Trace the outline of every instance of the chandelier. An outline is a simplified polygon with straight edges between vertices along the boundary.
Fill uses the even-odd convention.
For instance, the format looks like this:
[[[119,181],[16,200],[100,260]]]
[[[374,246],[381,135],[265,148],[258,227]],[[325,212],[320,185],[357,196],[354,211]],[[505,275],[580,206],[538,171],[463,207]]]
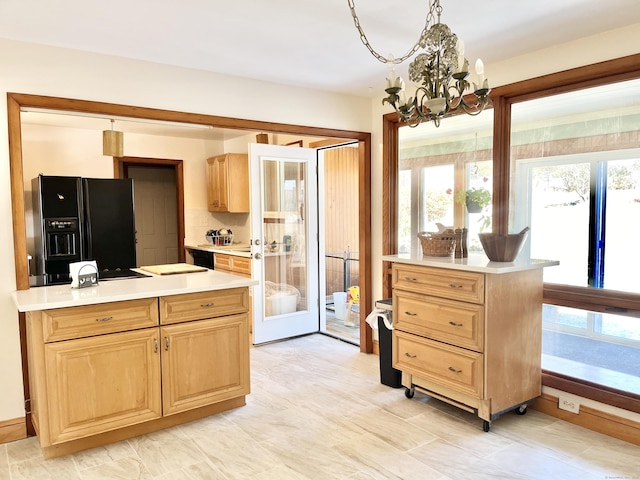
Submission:
[[[414,127],[425,121],[432,121],[438,127],[442,118],[448,114],[465,112],[470,115],[478,115],[491,101],[489,95],[491,90],[487,80],[484,76],[484,66],[480,58],[476,62],[475,67],[478,83],[469,81],[469,62],[464,56],[464,44],[450,29],[447,25],[440,22],[442,10],[439,0],[430,0],[430,6],[425,25],[418,41],[408,53],[398,59],[391,56],[386,58],[377,53],[371,46],[365,35],[355,11],[354,0],[347,0],[361,40],[375,58],[390,67],[385,90],[388,96],[381,101],[390,104],[407,125]],[[409,65],[409,79],[417,85],[414,96],[407,96],[404,80],[395,74],[395,67],[415,54],[419,48],[423,49]]]

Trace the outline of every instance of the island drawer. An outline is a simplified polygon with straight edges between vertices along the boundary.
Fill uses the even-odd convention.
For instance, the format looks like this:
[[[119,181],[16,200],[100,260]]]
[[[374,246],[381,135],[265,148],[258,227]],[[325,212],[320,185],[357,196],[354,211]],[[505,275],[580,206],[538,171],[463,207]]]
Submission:
[[[393,288],[445,298],[483,304],[484,300],[484,274],[480,273],[410,265],[395,263],[393,267]]]
[[[437,342],[403,332],[394,329],[392,350],[393,362],[393,367],[433,382],[461,393],[471,395],[477,398],[483,398],[483,355],[479,353]]]
[[[394,329],[400,330],[477,351],[482,353],[484,340],[484,306],[472,303],[462,302],[416,294],[399,290],[394,290],[393,300],[394,312]]]
[[[42,323],[44,342],[50,342],[73,339],[158,326],[158,308],[157,297],[133,300],[46,310],[42,311]]]
[[[249,299],[247,287],[237,288],[160,297],[160,323],[163,325],[236,314],[245,313],[249,311]]]

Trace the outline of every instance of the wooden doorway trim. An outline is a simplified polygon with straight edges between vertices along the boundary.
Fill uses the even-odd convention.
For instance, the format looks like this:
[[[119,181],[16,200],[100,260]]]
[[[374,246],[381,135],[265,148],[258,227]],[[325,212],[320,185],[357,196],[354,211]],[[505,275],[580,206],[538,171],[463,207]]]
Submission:
[[[185,230],[184,213],[184,191],[183,160],[177,160],[140,157],[130,157],[113,157],[114,174],[114,178],[128,178],[128,168],[133,166],[144,167],[173,167],[175,173],[176,183],[177,219],[177,230],[178,240],[179,262],[185,262],[186,257],[184,245]]]
[[[7,97],[9,136],[10,180],[11,186],[16,285],[18,290],[29,289],[26,239],[21,134],[21,108],[30,108],[62,111],[71,113],[101,115],[106,118],[117,117],[174,122],[222,128],[340,139],[351,139],[359,142],[360,168],[359,208],[360,248],[362,255],[360,284],[361,304],[361,335],[365,337],[361,343],[360,351],[372,353],[371,329],[364,320],[373,307],[371,277],[371,244],[370,240],[371,226],[371,133],[259,121],[158,109],[56,97],[52,97],[9,92]]]

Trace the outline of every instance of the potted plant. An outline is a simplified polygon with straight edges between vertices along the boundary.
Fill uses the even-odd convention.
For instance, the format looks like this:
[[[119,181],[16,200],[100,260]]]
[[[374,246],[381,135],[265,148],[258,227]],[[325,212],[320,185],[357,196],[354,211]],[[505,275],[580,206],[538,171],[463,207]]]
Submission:
[[[490,191],[485,188],[472,187],[460,193],[464,195],[463,198],[458,198],[462,202],[463,200],[469,213],[480,213],[484,208],[490,204],[492,200]]]

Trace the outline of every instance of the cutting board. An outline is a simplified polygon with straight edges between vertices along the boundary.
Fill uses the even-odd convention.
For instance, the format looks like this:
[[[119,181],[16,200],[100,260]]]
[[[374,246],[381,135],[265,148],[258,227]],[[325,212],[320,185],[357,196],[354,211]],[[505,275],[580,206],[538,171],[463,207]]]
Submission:
[[[184,273],[203,272],[208,270],[207,268],[195,265],[183,263],[178,263],[174,264],[170,264],[147,266],[141,266],[140,269],[154,274],[160,275],[179,274]]]

